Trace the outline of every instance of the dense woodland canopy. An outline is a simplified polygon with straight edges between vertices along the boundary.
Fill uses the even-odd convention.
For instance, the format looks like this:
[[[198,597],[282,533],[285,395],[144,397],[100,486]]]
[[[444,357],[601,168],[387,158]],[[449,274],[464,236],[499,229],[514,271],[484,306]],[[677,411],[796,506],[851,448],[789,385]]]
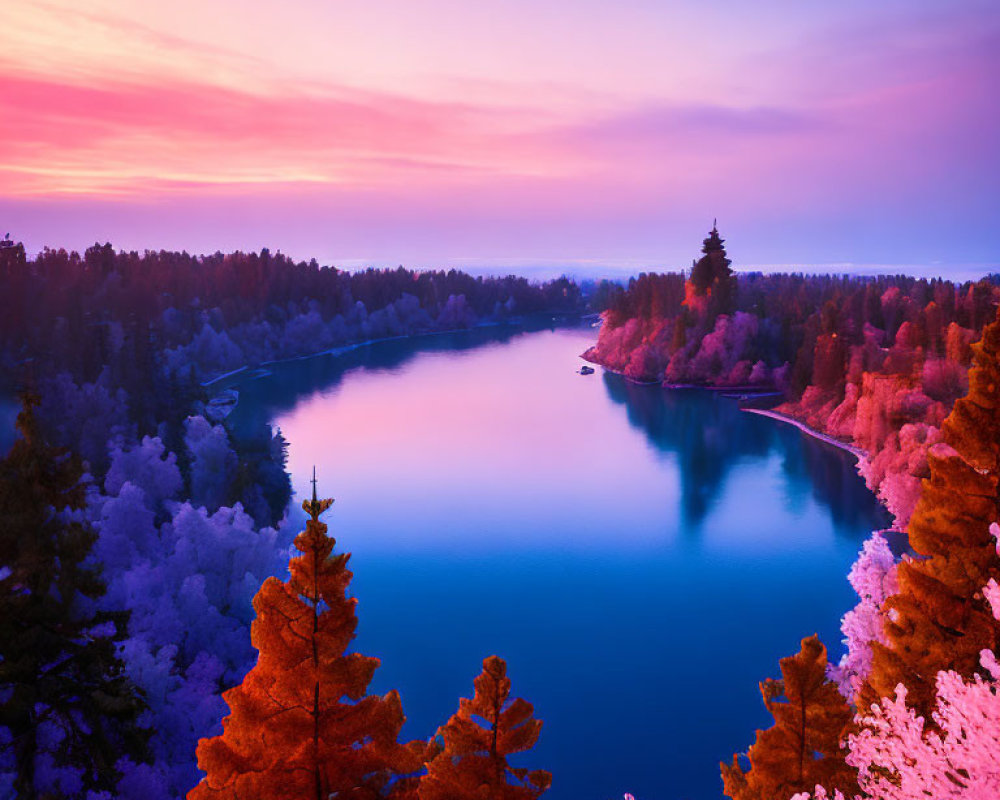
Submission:
[[[96,538],[93,528],[59,513],[85,507],[86,499],[79,458],[45,445],[31,410],[37,399],[29,397],[18,421],[21,437],[0,464],[0,644],[0,686],[3,692],[0,719],[4,746],[2,765],[8,769],[0,784],[20,797],[70,796],[77,790],[113,790],[120,775],[115,766],[121,757],[144,759],[149,732],[137,723],[145,705],[124,673],[116,645],[123,637],[126,614],[96,609],[91,602],[105,594],[99,566],[87,558]]]

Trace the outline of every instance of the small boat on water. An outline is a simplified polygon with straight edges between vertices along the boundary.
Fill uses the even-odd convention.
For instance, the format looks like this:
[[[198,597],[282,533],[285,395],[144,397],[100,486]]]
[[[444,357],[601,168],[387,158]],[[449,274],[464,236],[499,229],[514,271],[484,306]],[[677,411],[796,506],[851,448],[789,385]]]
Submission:
[[[579,374],[586,375],[592,374],[596,371],[593,368],[587,365],[583,365],[579,370]]]

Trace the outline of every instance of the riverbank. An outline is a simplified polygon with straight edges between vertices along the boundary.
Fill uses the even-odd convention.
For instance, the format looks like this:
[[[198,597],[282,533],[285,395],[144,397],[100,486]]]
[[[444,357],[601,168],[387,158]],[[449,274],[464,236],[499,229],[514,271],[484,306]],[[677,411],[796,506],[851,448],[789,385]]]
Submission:
[[[268,374],[267,367],[325,356],[340,356],[367,346],[405,339],[417,339],[459,332],[465,330],[494,327],[508,324],[514,326],[522,323],[512,323],[495,321],[475,325],[469,328],[460,328],[419,332],[388,337],[382,337],[354,342],[347,344],[314,352],[261,362],[258,366],[245,365],[217,376],[201,383],[202,388],[208,388],[224,380],[242,375],[252,369],[257,373]],[[256,373],[255,377],[261,376]]]
[[[742,411],[763,416],[792,425],[807,435],[818,440],[850,453],[858,459],[859,464],[868,460],[869,454],[864,450],[834,438],[815,429],[790,416],[767,409],[741,408]],[[877,531],[886,539],[892,552],[898,560],[904,553],[914,555],[914,552],[909,542],[908,533],[905,527],[899,527],[895,519],[892,526]],[[882,506],[895,518],[883,497],[869,486],[873,494]]]
[[[792,425],[804,433],[812,437],[850,453],[860,460],[868,458],[868,454],[863,450],[819,431],[792,417],[772,410],[751,408],[742,408],[743,411],[771,418]]]
[[[741,394],[757,398],[780,396],[780,392],[759,387],[739,386],[704,386],[693,384],[684,384],[662,383],[658,381],[639,381],[628,376],[621,371],[601,365],[602,369],[637,385],[658,385],[667,390],[696,390],[713,392],[735,399],[741,399]],[[868,452],[819,431],[792,417],[772,410],[746,407],[741,407],[742,411],[763,416],[792,425],[809,436],[850,453],[860,460],[868,458]]]
[[[383,343],[411,339],[420,339],[477,330],[506,327],[531,331],[533,325],[538,325],[540,330],[550,326],[555,327],[562,327],[586,321],[588,316],[570,317],[564,315],[558,317],[548,314],[540,314],[501,320],[493,320],[485,321],[466,327],[424,331],[357,341],[313,352],[265,361],[255,365],[244,365],[201,382],[201,387],[207,389],[232,378],[244,379],[249,372],[254,378],[268,374],[268,367],[325,356],[338,357],[362,348]]]

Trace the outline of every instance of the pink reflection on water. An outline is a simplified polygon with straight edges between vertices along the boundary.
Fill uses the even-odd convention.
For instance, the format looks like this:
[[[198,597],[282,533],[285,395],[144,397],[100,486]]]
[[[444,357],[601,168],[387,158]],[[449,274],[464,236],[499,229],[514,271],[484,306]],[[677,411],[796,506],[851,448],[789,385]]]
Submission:
[[[676,513],[676,482],[653,472],[637,475],[634,466],[650,459],[647,446],[617,409],[609,421],[607,396],[600,375],[580,376],[578,355],[593,339],[593,331],[587,330],[537,334],[463,353],[423,353],[397,370],[354,372],[331,392],[314,394],[276,422],[290,441],[290,467],[300,493],[306,490],[304,480],[314,464],[338,501],[336,524],[384,544],[423,546],[449,541],[475,547],[473,539],[499,537],[505,541],[534,540],[548,527],[554,539],[564,543],[614,539],[618,543],[644,544],[662,534],[664,521]],[[650,496],[661,497],[663,519],[651,511],[640,524],[622,525],[609,510],[608,495],[617,503],[644,509]],[[394,532],[387,519],[400,523]]]

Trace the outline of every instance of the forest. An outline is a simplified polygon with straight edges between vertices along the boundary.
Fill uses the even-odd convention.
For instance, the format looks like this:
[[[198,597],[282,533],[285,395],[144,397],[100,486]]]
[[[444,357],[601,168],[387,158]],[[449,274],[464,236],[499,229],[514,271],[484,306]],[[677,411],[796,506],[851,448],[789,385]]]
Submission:
[[[8,392],[20,395],[19,437],[0,465],[0,795],[27,798],[326,797],[531,800],[546,792],[552,776],[508,759],[532,748],[542,728],[529,701],[516,697],[502,657],[490,655],[455,713],[427,740],[399,742],[404,716],[399,693],[367,693],[379,660],[350,650],[357,622],[348,563],[320,518],[331,505],[314,486],[305,531],[294,531],[286,513],[291,497],[284,437],[267,425],[236,437],[211,401],[220,375],[360,342],[603,309],[603,325],[586,358],[633,380],[774,395],[775,411],[863,451],[858,470],[908,537],[904,553],[893,552],[883,531],[872,532],[849,576],[859,601],[843,618],[845,655],[833,662],[819,638],[809,636],[759,687],[775,723],[721,769],[726,794],[734,800],[856,798],[991,798],[1000,796],[1000,525],[1000,282],[990,279],[964,284],[913,278],[735,274],[716,229],[689,273],[642,274],[623,289],[609,283],[582,288],[566,278],[538,285],[519,277],[483,278],[452,271],[368,270],[352,273],[269,254],[124,253],[97,244],[82,255],[47,249],[31,260],[20,245],[0,249],[0,358]]]

